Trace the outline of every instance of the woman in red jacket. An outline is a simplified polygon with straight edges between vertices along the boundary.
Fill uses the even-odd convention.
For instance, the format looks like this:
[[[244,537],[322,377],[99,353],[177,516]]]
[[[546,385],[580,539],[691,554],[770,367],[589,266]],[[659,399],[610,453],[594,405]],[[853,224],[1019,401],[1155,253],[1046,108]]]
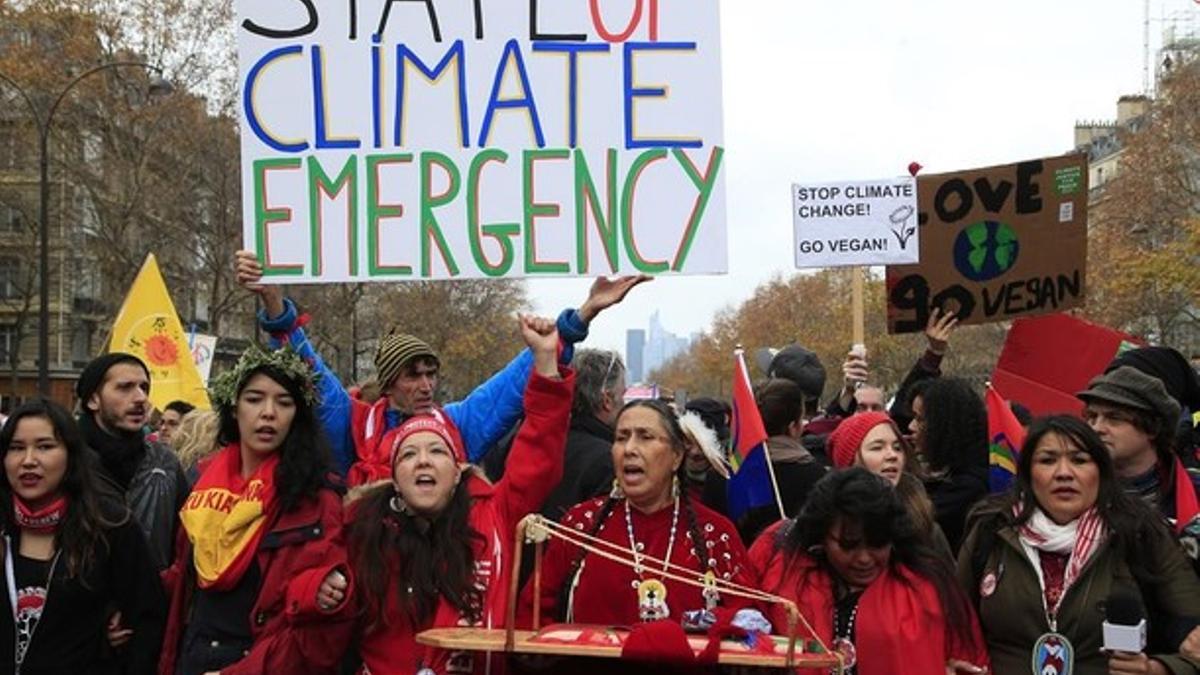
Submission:
[[[312,369],[290,349],[267,353],[252,346],[233,369],[215,379],[209,391],[221,417],[220,438],[225,447],[201,463],[201,474],[180,513],[183,530],[176,562],[163,576],[172,599],[159,670],[161,675],[286,673],[290,675],[334,673],[353,623],[343,612],[348,589],[344,549],[340,543],[342,524],[341,495],[329,482],[329,454],[313,413],[315,393]]]
[[[444,423],[434,416],[413,416],[390,435],[392,479],[368,488],[350,508],[347,542],[356,589],[354,604],[359,608],[358,641],[363,673],[392,675],[488,672],[504,657],[485,653],[449,652],[417,644],[415,634],[433,627],[468,626],[501,627],[505,623],[514,531],[520,519],[537,510],[561,478],[574,380],[569,370],[561,373],[557,362],[558,336],[553,321],[522,317],[522,335],[534,354],[534,370],[524,394],[525,419],[514,441],[503,480],[493,486],[467,464],[465,450]]]
[[[948,563],[919,538],[906,510],[887,480],[860,467],[832,472],[817,483],[798,518],[773,525],[753,544],[749,556],[763,590],[792,599],[824,644],[842,653],[848,670],[852,675],[944,675],[948,673],[983,673],[989,662],[977,620],[966,596],[956,584]],[[785,625],[786,617],[779,606],[771,607],[774,625]]]

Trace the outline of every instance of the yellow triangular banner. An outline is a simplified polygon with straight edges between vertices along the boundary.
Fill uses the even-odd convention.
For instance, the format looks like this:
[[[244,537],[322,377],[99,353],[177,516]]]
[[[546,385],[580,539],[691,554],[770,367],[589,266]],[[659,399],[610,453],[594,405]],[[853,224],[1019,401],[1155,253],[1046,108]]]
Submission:
[[[133,283],[113,324],[109,351],[133,353],[145,362],[151,373],[151,388],[149,397],[153,405],[161,411],[170,401],[183,400],[203,409],[211,409],[207,392],[195,364],[184,332],[153,253],[149,254]]]

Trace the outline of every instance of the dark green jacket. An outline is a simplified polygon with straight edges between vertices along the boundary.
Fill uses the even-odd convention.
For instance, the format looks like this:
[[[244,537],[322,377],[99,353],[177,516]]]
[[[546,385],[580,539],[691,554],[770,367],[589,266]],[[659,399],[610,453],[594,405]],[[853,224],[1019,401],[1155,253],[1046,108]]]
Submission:
[[[1028,675],[1031,671],[1032,649],[1038,638],[1049,631],[1038,574],[1022,548],[1017,533],[1010,525],[995,529],[986,516],[969,532],[958,557],[958,577],[977,607],[994,675]],[[1165,532],[1147,543],[1152,575],[1159,581],[1142,589],[1123,560],[1107,541],[1093,556],[1078,579],[1066,592],[1057,620],[1057,631],[1067,637],[1075,648],[1075,674],[1080,675],[1108,675],[1107,656],[1102,651],[1103,605],[1114,589],[1120,588],[1147,603],[1142,591],[1153,596],[1147,600],[1157,609],[1146,613],[1149,625],[1156,615],[1187,616],[1200,611],[1200,583],[1174,540]],[[1161,645],[1150,644],[1147,653],[1164,664],[1173,674],[1200,674],[1200,667],[1176,653],[1164,653]],[[981,599],[981,583],[992,574],[996,579],[994,591]],[[985,563],[981,555],[982,538],[994,531]]]

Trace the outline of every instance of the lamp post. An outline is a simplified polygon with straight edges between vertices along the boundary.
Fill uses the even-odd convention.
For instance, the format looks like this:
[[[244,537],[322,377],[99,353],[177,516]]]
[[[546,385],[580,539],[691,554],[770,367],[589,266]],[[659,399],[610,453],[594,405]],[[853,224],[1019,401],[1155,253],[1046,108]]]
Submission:
[[[37,128],[39,145],[40,216],[39,245],[38,391],[41,396],[50,396],[49,367],[49,225],[48,219],[50,192],[48,143],[54,116],[65,97],[76,85],[90,76],[103,71],[123,67],[139,67],[152,71],[155,75],[150,86],[150,94],[171,92],[171,86],[162,76],[162,68],[147,63],[134,61],[117,61],[103,64],[84,71],[69,82],[57,95],[44,115],[27,92],[10,78],[0,73],[0,79],[17,92],[27,105]]]

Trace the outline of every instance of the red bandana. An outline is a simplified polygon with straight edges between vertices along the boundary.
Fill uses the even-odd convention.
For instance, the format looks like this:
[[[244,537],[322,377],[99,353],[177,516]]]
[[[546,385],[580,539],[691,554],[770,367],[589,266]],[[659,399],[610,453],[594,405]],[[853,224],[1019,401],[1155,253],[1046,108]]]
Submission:
[[[20,528],[39,534],[51,534],[55,532],[65,517],[69,500],[65,495],[60,497],[48,505],[38,510],[32,510],[24,501],[14,494],[13,498],[14,510],[14,519]]]

